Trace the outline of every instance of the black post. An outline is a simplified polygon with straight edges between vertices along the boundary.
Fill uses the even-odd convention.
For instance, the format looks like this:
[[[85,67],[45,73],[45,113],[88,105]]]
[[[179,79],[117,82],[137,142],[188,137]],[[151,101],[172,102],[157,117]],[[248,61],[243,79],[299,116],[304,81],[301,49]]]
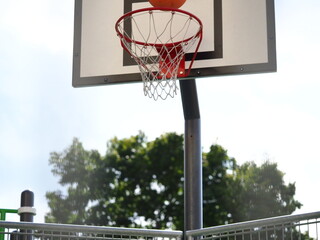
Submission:
[[[10,234],[10,240],[19,240],[19,235],[18,235],[16,230],[11,233]]]
[[[203,227],[202,198],[202,163],[201,140],[201,136],[200,113],[198,100],[195,79],[189,80],[181,80],[180,82],[181,94],[185,121],[184,166],[184,231],[198,229]]]
[[[18,214],[20,215],[20,221],[23,222],[33,222],[33,218],[36,213],[35,208],[33,208],[34,204],[34,194],[32,191],[26,190],[21,193],[21,206],[18,210]],[[19,240],[32,240],[33,238],[33,231],[31,230],[21,230],[19,231],[23,234],[19,237]]]
[[[21,206],[18,211],[18,212],[20,216],[20,221],[23,222],[33,222],[33,217],[35,214],[35,209],[33,208],[34,204],[34,194],[32,191],[26,190],[21,193]]]

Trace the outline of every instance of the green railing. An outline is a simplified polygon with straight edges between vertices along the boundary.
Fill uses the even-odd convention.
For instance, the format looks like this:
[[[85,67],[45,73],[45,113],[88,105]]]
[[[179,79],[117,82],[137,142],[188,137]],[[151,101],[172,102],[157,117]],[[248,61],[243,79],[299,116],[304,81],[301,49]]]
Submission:
[[[0,219],[1,221],[5,221],[6,219],[6,214],[8,213],[12,213],[17,214],[18,212],[18,210],[14,209],[0,209]],[[1,234],[2,233],[3,233],[5,229],[4,228],[0,228],[0,236],[0,240],[4,240],[4,234]]]

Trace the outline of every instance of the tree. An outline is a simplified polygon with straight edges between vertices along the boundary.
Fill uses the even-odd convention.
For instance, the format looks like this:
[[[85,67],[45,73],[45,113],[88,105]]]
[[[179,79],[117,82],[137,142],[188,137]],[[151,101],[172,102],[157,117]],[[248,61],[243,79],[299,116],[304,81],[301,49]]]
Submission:
[[[93,173],[94,166],[94,162],[100,159],[100,154],[96,151],[86,151],[83,147],[79,140],[75,138],[71,146],[61,153],[54,152],[50,154],[49,164],[54,166],[51,173],[60,177],[59,183],[63,186],[68,186],[68,193],[65,197],[61,191],[51,192],[47,192],[46,196],[49,201],[50,213],[46,215],[45,222],[71,223],[84,224],[86,217],[86,207],[91,199],[90,194],[91,196],[89,185],[90,179]]]
[[[220,225],[227,223],[231,221],[229,208],[232,204],[233,196],[233,174],[236,166],[236,162],[234,158],[228,158],[227,151],[218,145],[212,145],[208,153],[203,153],[203,206],[204,216],[203,214],[204,222],[204,227]]]
[[[237,203],[241,205],[241,208],[235,207],[232,211],[232,215],[233,221],[238,221],[251,220],[261,218],[290,214],[297,208],[301,208],[302,204],[294,199],[295,189],[295,184],[293,183],[285,184],[283,179],[284,173],[277,169],[277,164],[267,161],[259,167],[253,162],[248,162],[237,168],[235,176],[234,188],[236,189],[234,198]]]
[[[145,227],[161,229],[170,228],[183,230],[183,136],[175,133],[167,133],[152,141],[148,142],[146,136],[141,132],[135,136],[122,139],[113,138],[108,142],[106,155],[102,157],[96,150],[86,151],[78,140],[74,139],[72,145],[64,151],[60,153],[55,152],[51,153],[49,162],[52,166],[52,173],[59,177],[59,183],[68,189],[64,196],[61,191],[48,192],[46,196],[51,210],[46,217],[46,222],[73,223],[83,223],[87,224],[130,227]],[[250,162],[238,167],[235,159],[228,156],[227,151],[218,145],[212,145],[208,153],[203,153],[204,221],[204,226],[211,226],[258,217],[265,217],[285,214],[293,212],[301,204],[294,199],[295,189],[294,184],[285,185],[283,181],[283,174],[278,170],[276,165],[267,163],[259,167]],[[265,198],[273,202],[264,206],[265,202],[256,199],[254,194],[265,194]],[[253,214],[256,209],[262,210],[255,215]],[[278,210],[271,210],[276,205]],[[269,188],[279,190],[275,191],[268,190]]]

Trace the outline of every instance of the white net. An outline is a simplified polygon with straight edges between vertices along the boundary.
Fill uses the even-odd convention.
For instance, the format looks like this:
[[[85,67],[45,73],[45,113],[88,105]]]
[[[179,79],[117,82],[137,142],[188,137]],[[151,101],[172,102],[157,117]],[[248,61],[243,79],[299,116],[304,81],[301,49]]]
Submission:
[[[191,14],[181,10],[154,8],[136,10],[129,13],[120,18],[116,24],[116,29],[121,40],[122,47],[128,52],[138,65],[142,76],[144,93],[147,96],[156,100],[160,97],[161,99],[165,99],[169,96],[174,97],[177,93],[178,88],[176,80],[180,78],[188,77],[202,38],[202,25],[200,20]]]

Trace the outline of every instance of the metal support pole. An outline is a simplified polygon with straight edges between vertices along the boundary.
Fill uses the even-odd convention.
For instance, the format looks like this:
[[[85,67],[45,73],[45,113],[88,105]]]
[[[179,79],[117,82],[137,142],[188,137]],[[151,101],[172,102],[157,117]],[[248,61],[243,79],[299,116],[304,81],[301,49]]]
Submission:
[[[6,219],[6,214],[9,213],[17,213],[19,212],[15,209],[0,209],[0,219],[1,221],[5,221]],[[0,234],[0,240],[4,240],[5,239],[5,235],[4,234]],[[4,232],[5,230],[4,228],[0,228],[0,232]]]
[[[181,80],[180,83],[182,102],[184,112],[185,124],[184,163],[184,231],[193,230],[202,228],[203,224],[202,201],[202,162],[201,141],[201,137],[200,114],[195,79],[189,80]]]
[[[21,193],[21,206],[18,210],[18,214],[20,215],[20,221],[23,222],[33,222],[33,218],[35,214],[36,216],[36,211],[34,207],[33,209],[34,203],[34,194],[32,191],[26,190]],[[21,233],[23,233],[20,237],[19,235],[19,240],[32,240],[33,238],[33,231],[31,230],[20,230]],[[15,238],[13,237],[13,239],[17,239]]]
[[[32,191],[26,190],[21,193],[21,206],[18,210],[18,212],[20,216],[20,221],[23,222],[33,222],[33,217],[35,214],[35,209],[33,208],[34,204],[34,194]]]

